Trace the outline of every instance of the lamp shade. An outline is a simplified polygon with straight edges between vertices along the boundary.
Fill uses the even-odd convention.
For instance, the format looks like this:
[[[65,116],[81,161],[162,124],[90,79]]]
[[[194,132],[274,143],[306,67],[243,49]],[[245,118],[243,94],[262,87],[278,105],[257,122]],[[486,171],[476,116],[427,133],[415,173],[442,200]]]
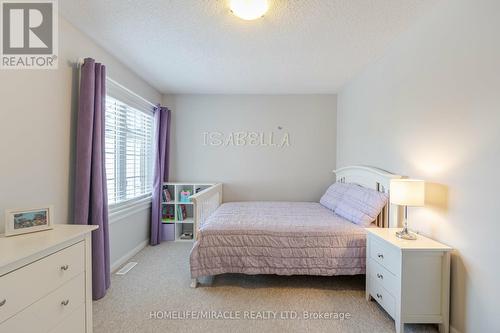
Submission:
[[[407,179],[392,179],[390,186],[390,202],[394,204],[408,206],[424,206],[425,196],[425,183],[423,180]]]

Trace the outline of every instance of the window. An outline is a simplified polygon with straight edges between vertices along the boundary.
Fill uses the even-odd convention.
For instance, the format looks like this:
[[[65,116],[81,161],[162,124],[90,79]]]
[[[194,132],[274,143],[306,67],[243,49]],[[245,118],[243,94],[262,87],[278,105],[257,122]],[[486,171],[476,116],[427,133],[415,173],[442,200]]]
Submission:
[[[109,80],[106,99],[105,122],[105,159],[108,193],[108,204],[113,205],[136,199],[141,199],[150,195],[152,190],[153,174],[153,114],[151,106],[139,100],[134,101],[133,95]]]

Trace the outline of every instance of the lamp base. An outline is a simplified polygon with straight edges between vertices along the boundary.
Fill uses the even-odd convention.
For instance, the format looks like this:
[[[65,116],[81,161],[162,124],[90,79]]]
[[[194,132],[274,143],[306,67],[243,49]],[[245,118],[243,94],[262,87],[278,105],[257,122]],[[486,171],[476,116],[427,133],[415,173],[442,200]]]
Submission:
[[[409,232],[408,229],[404,228],[404,229],[395,233],[397,237],[402,239],[409,240],[416,240],[417,238],[416,234]]]

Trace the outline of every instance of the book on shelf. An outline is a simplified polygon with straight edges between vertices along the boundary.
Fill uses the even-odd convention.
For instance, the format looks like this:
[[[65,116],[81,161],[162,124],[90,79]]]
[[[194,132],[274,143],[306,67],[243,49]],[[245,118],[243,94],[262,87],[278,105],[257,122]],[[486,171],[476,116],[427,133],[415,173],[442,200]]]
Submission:
[[[183,221],[182,211],[180,205],[178,205],[177,208],[177,220],[179,221]]]
[[[170,193],[167,188],[164,188],[162,192],[162,196],[163,202],[170,202],[172,201]]]
[[[178,205],[177,208],[177,217],[178,221],[184,221],[187,217],[187,210],[185,205]]]

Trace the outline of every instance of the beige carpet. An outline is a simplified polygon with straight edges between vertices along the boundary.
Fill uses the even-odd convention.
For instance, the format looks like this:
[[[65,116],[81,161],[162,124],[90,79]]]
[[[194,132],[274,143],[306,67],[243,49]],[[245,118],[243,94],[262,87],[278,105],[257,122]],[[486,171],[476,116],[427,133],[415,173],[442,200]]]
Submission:
[[[94,333],[114,333],[143,332],[148,333],[171,332],[369,332],[394,332],[394,324],[388,315],[374,302],[366,302],[364,294],[364,276],[351,277],[267,276],[224,275],[218,276],[195,289],[189,287],[190,281],[188,259],[192,243],[166,242],[158,246],[146,248],[132,259],[139,264],[124,276],[113,275],[111,287],[104,298],[94,303]],[[304,311],[314,314],[329,313],[333,316],[350,315],[350,319],[305,319]],[[429,325],[406,325],[405,332],[437,332],[436,327]],[[201,315],[209,311],[216,311],[213,319],[183,319],[184,311],[189,311]],[[233,319],[220,320],[216,317],[224,315]],[[157,319],[150,319],[151,311],[156,314]],[[294,319],[282,319],[288,315],[297,317]],[[160,318],[170,314],[171,318]]]

